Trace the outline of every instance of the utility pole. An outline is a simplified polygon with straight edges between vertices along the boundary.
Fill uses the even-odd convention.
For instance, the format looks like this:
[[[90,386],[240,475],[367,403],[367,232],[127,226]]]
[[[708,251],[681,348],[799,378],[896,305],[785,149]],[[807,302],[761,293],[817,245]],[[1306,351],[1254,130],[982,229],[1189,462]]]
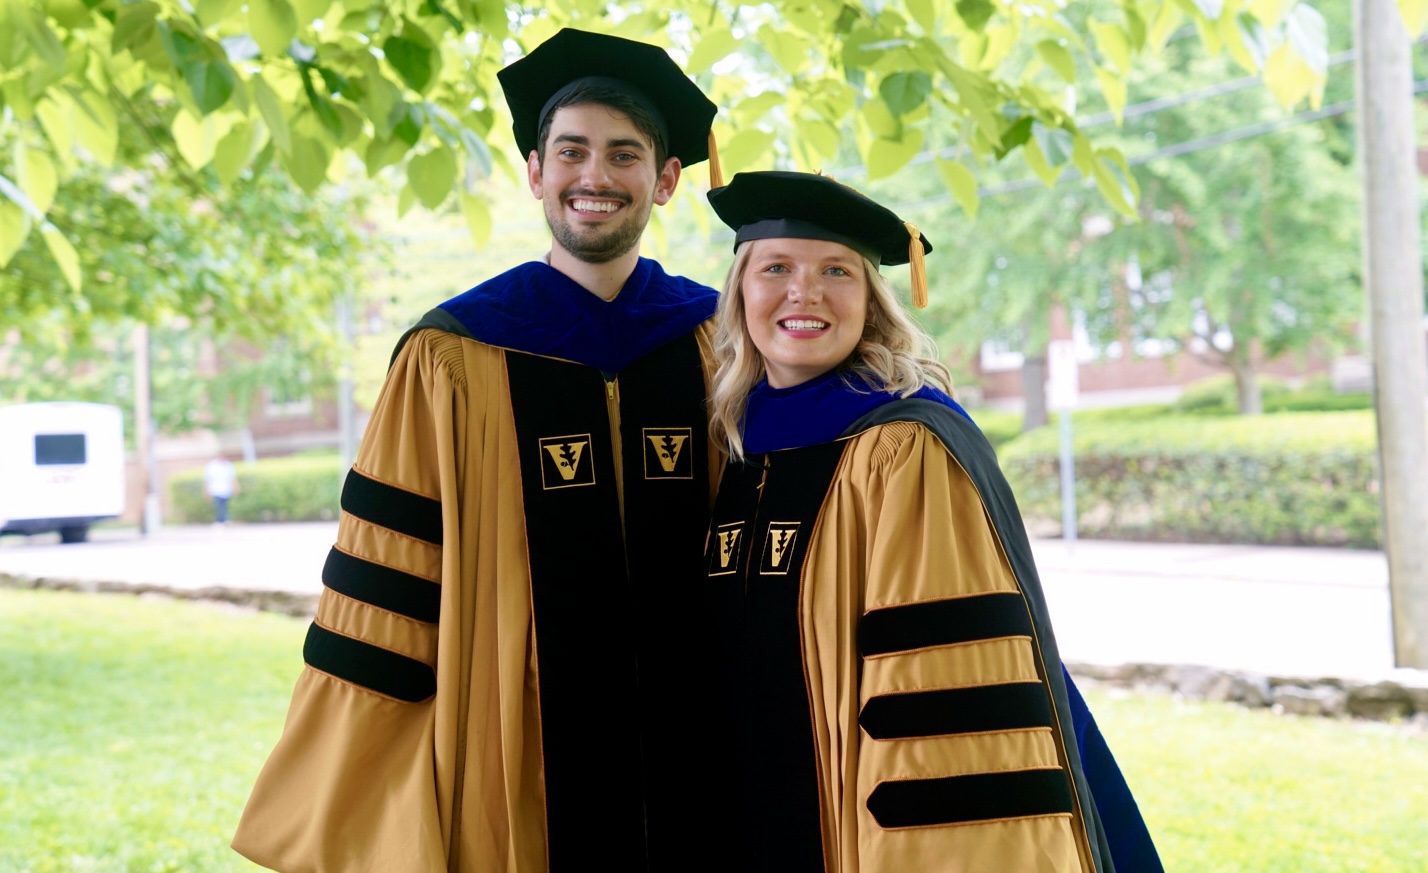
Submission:
[[[1378,437],[1383,529],[1388,562],[1396,665],[1428,669],[1428,461],[1428,427],[1425,423],[1425,397],[1428,393],[1428,353],[1426,349],[1418,193],[1419,177],[1412,88],[1411,41],[1394,0],[1355,0],[1355,42],[1357,50],[1358,144],[1364,175],[1363,244]]]
[[[158,476],[152,406],[149,327],[139,323],[132,336],[134,347],[134,381],[136,449],[144,490],[140,531],[145,536],[155,533],[161,523],[158,489]]]

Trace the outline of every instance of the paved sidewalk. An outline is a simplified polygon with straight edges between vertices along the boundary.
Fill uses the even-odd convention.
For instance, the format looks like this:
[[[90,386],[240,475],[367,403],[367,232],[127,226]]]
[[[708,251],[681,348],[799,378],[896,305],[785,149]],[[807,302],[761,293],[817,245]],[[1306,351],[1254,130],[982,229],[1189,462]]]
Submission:
[[[1069,547],[1060,540],[1037,540],[1032,543],[1064,659],[1099,664],[1178,663],[1282,675],[1369,678],[1391,675],[1393,668],[1386,560],[1382,552],[1313,548],[1156,544],[1082,540]],[[208,527],[166,527],[147,539],[130,530],[96,531],[90,544],[61,545],[52,537],[0,538],[0,577],[110,583],[188,590],[220,588],[314,594],[321,589],[320,572],[336,532],[336,522]]]

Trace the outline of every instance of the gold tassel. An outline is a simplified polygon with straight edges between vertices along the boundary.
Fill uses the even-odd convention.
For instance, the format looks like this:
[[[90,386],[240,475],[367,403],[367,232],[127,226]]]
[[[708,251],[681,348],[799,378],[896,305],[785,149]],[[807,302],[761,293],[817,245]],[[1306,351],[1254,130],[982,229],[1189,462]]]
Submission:
[[[911,302],[914,307],[920,309],[926,308],[928,304],[928,297],[924,250],[919,229],[913,224],[909,222],[903,222],[910,236],[909,257],[911,268]]]
[[[711,126],[708,138],[708,152],[710,189],[724,187],[724,184],[715,135]]]

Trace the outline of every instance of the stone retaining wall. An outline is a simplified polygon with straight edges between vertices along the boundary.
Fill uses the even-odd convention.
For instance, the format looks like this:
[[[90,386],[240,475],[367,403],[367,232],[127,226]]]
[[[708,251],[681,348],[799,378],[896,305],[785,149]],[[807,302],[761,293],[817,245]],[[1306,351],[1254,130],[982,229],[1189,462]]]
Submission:
[[[1386,721],[1410,719],[1428,726],[1428,671],[1395,670],[1391,677],[1379,680],[1269,675],[1188,665],[1144,664],[1103,665],[1067,662],[1067,668],[1074,677],[1129,690],[1178,694],[1191,699],[1237,703],[1251,708],[1268,707],[1290,714],[1336,717],[1352,717]]]
[[[1235,703],[1252,708],[1268,707],[1290,714],[1330,717],[1353,717],[1383,721],[1408,720],[1428,726],[1428,671],[1398,670],[1389,678],[1374,681],[1327,677],[1277,676],[1188,665],[1140,664],[1103,665],[1068,661],[1067,670],[1078,679],[1140,692],[1169,693],[1200,700]],[[108,593],[149,594],[196,601],[216,602],[303,618],[315,616],[318,596],[281,591],[214,587],[187,589],[160,585],[23,577],[0,573],[0,587]]]

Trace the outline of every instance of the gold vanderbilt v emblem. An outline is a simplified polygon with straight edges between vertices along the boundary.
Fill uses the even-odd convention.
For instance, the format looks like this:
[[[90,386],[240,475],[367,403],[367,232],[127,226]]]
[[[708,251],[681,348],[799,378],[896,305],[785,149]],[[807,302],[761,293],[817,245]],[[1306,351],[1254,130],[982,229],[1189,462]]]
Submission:
[[[734,549],[737,544],[741,529],[737,528],[719,533],[719,559],[721,568],[727,568],[730,564]]]
[[[791,558],[801,522],[771,522],[768,529],[760,571],[761,575],[782,575],[787,573],[791,564]]]
[[[741,564],[740,557],[743,545],[743,522],[720,525],[715,528],[709,563],[709,576],[729,575],[736,572]]]
[[[588,434],[543,438],[538,442],[542,451],[542,477],[544,490],[595,484],[593,463],[589,456],[590,438]]]
[[[693,464],[689,447],[693,431],[689,428],[643,428],[645,442],[645,479],[693,479]]]

